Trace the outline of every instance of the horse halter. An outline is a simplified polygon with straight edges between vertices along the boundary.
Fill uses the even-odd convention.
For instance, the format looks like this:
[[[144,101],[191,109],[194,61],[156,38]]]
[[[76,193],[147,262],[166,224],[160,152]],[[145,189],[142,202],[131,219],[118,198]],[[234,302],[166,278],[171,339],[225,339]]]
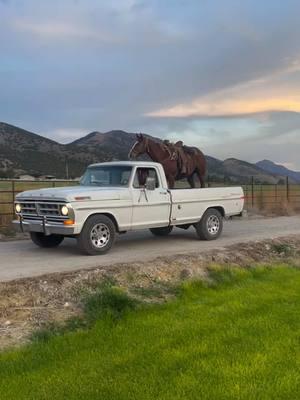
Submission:
[[[128,155],[129,159],[135,158],[137,156],[137,152],[135,150],[136,145],[140,142],[136,141],[130,150]]]
[[[135,149],[135,148],[137,145],[143,143],[140,141],[136,141],[132,147],[129,153],[129,157],[131,158],[132,156],[133,158],[138,156],[139,155],[143,153],[138,153]],[[149,139],[146,137],[144,137],[145,144],[144,145],[144,152],[148,153],[149,151]]]

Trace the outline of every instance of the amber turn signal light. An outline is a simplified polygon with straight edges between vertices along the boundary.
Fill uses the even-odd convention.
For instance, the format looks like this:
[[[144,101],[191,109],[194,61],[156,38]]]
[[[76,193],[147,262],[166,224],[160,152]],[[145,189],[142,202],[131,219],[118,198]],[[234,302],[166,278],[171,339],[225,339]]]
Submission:
[[[72,225],[76,222],[73,220],[69,219],[64,221],[64,225]]]

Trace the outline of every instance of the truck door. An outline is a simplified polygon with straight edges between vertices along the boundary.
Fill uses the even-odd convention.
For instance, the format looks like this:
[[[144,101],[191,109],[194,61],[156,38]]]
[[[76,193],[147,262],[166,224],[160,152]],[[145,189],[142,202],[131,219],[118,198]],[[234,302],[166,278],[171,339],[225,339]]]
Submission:
[[[171,207],[170,196],[167,190],[161,186],[161,183],[156,168],[150,167],[137,167],[134,176],[132,183],[133,210],[132,215],[132,228],[143,228],[165,226],[169,225],[170,207]],[[155,179],[155,190],[146,190],[146,183],[147,177]]]

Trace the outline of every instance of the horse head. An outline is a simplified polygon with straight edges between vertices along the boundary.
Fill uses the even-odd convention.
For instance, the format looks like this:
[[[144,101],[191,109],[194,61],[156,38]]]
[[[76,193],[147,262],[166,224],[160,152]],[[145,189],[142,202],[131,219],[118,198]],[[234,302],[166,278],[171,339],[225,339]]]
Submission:
[[[146,153],[148,149],[148,141],[147,137],[146,137],[141,134],[137,134],[136,137],[137,141],[135,142],[128,155],[128,157],[129,159],[136,158],[140,155]]]

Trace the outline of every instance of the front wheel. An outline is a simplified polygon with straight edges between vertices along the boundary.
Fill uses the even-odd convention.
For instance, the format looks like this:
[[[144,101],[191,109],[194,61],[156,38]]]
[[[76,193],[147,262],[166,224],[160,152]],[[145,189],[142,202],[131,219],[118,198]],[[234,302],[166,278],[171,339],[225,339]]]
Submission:
[[[173,226],[165,226],[167,227],[151,228],[150,227],[150,232],[155,236],[166,236],[172,232],[173,228]]]
[[[64,239],[64,236],[60,235],[50,234],[52,235],[45,235],[44,233],[36,232],[30,232],[31,239],[33,243],[40,247],[45,248],[51,248],[56,247],[60,245]]]
[[[116,234],[116,229],[114,224],[112,220],[108,217],[104,215],[96,215],[89,218],[85,223],[80,234],[77,239],[78,245],[81,251],[86,254],[91,255],[98,255],[107,253],[111,248],[115,240]]]
[[[207,210],[204,214],[199,222],[194,225],[197,234],[200,240],[214,240],[218,238],[221,234],[223,229],[223,219],[221,213],[217,210],[212,208]]]

